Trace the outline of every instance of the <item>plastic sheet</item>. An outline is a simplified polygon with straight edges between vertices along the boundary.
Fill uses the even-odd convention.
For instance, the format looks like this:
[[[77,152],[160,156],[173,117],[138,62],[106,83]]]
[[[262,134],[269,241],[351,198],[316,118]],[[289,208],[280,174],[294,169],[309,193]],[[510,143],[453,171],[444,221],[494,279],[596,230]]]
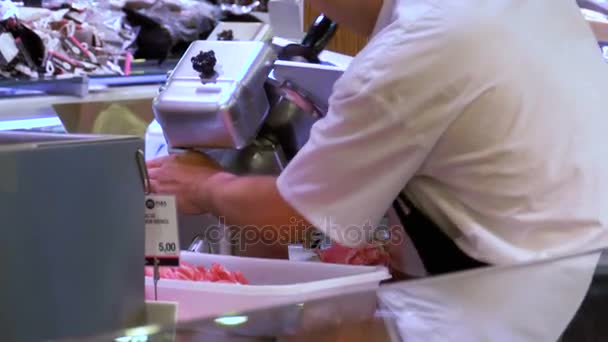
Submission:
[[[190,0],[163,0],[161,1],[156,1],[149,7],[140,9],[138,12],[156,21],[168,30],[173,40],[174,44],[180,41],[190,42],[198,39],[201,33],[209,31],[213,29],[215,20],[219,17],[220,13],[217,7],[205,2]]]
[[[96,2],[87,0],[78,0],[67,5],[62,1],[51,0],[42,4],[49,8],[39,9],[12,6],[6,3],[0,3],[0,13],[5,20],[0,22],[5,33],[3,49],[10,51],[18,50],[18,55],[0,63],[2,78],[21,79],[33,79],[87,75],[123,75],[124,73],[120,64],[130,54],[129,50],[138,35],[138,29],[130,27],[126,21],[120,5],[109,1]]]
[[[114,7],[108,3],[104,6],[98,6],[88,12],[89,14],[86,19],[87,24],[93,27],[97,36],[103,41],[105,50],[111,53],[121,53],[133,46],[139,32],[139,28],[132,27],[125,19],[124,14],[120,8]]]
[[[2,38],[5,52],[9,51],[10,60],[0,61],[0,78],[33,79],[72,75],[125,75],[129,73],[128,62],[132,57],[163,61],[179,43],[186,46],[191,42],[202,38],[206,32],[211,32],[221,14],[218,7],[205,1],[185,0],[160,0],[156,1],[140,0],[127,1],[123,0],[45,0],[42,9],[19,7],[9,1],[0,1],[0,16],[4,30],[9,32],[11,37],[6,35]],[[42,54],[43,58],[36,59],[33,63],[29,59],[32,54],[36,56]],[[20,31],[30,35],[30,40],[22,39]],[[17,59],[12,52],[18,50]],[[18,31],[6,27],[18,27]],[[32,44],[34,40],[42,43]]]

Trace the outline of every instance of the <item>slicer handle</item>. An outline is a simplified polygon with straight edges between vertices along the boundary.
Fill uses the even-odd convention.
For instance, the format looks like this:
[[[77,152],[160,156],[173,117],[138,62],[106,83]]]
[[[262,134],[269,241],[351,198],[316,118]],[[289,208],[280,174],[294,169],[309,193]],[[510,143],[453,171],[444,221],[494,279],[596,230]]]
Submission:
[[[334,35],[337,29],[338,25],[329,18],[323,14],[320,14],[311,25],[302,41],[301,45],[311,48],[314,52],[316,56],[323,50]]]

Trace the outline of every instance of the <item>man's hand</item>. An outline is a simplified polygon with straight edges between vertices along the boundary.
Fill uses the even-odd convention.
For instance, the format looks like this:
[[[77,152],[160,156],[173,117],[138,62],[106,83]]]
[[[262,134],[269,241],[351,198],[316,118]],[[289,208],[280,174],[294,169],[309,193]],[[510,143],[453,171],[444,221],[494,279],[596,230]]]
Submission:
[[[201,153],[193,152],[186,152],[182,154],[174,154],[147,162],[151,184],[152,192],[163,194],[171,194],[176,196],[177,203],[179,211],[185,214],[202,214],[207,213],[211,210],[210,195],[206,185],[208,179],[217,174],[222,172],[222,168],[211,158]]]
[[[298,243],[306,231],[311,225],[282,198],[276,185],[276,176],[237,176],[224,171],[215,161],[201,153],[189,152],[182,154],[172,155],[147,162],[153,192],[176,195],[179,212],[187,214],[212,214],[219,218],[228,226],[235,227],[260,228],[253,235],[243,240],[246,255],[250,256],[287,258],[287,243]]]

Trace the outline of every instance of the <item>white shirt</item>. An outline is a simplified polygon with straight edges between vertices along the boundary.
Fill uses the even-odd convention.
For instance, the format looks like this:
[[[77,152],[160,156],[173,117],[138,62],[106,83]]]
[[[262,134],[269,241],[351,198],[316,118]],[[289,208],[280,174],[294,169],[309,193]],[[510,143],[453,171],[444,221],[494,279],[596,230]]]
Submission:
[[[371,41],[354,59],[334,88],[327,116],[314,125],[308,142],[277,180],[278,188],[283,198],[311,223],[339,242],[353,246],[358,245],[363,228],[378,222],[402,190],[470,256],[492,264],[503,264],[563,254],[607,245],[608,203],[608,114],[604,107],[608,85],[608,70],[595,39],[573,0],[460,0],[395,0],[385,2]]]

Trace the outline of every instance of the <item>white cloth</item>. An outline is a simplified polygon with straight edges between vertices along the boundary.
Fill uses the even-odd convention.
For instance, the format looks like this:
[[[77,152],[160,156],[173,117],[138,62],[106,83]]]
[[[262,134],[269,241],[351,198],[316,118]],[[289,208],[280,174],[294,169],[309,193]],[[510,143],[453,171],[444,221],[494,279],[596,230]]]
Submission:
[[[608,124],[604,103],[608,86],[608,69],[591,32],[573,0],[486,0],[395,0],[385,2],[372,40],[353,60],[341,79],[336,82],[327,116],[314,125],[308,142],[277,180],[280,195],[310,222],[341,243],[354,246],[361,242],[364,227],[377,224],[400,191],[404,189],[413,202],[447,232],[468,255],[491,264],[504,264],[564,254],[607,245],[608,203],[608,145],[605,140]]]

